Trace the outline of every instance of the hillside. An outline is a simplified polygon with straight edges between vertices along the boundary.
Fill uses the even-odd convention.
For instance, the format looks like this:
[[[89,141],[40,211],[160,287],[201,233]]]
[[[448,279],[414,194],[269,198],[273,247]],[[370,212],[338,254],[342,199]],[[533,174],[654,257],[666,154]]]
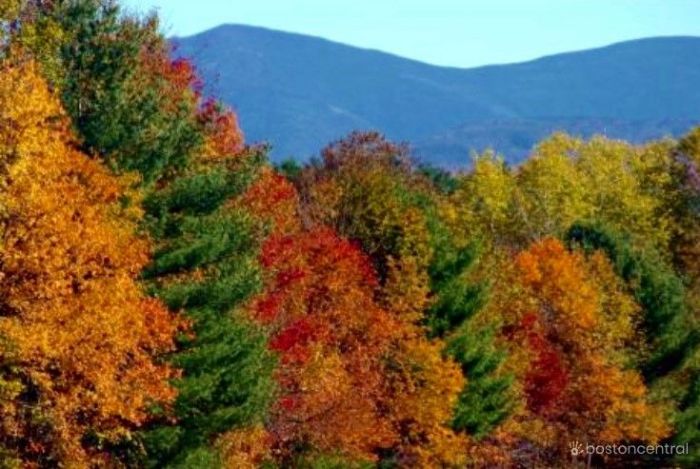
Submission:
[[[700,38],[686,37],[656,38],[632,41],[592,50],[561,54],[524,63],[463,69],[434,66],[372,50],[356,48],[313,37],[239,25],[224,25],[191,37],[175,39],[178,54],[193,58],[210,87],[206,89],[237,109],[249,140],[271,142],[275,159],[293,156],[302,160],[316,153],[320,147],[354,129],[377,129],[398,140],[408,140],[417,146],[422,157],[432,162],[452,166],[467,163],[469,149],[482,149],[487,141],[511,160],[521,159],[531,144],[552,130],[569,130],[587,135],[598,132],[635,141],[683,132],[700,119],[700,89],[694,85],[700,80]]]

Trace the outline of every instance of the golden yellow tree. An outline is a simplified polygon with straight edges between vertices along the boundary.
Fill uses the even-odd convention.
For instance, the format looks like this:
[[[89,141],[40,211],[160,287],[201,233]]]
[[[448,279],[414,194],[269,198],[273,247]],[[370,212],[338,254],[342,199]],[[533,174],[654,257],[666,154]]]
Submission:
[[[586,141],[563,134],[555,134],[539,144],[530,158],[517,168],[508,168],[492,154],[484,154],[476,160],[473,171],[460,176],[457,191],[451,196],[455,205],[454,224],[471,235],[484,236],[489,243],[520,249],[527,247],[530,242],[549,236],[563,236],[574,222],[585,220],[597,220],[630,235],[634,244],[640,247],[667,248],[671,233],[669,212],[660,194],[668,183],[668,154],[664,155],[664,146],[636,147],[627,143],[596,137]]]
[[[0,440],[26,464],[88,466],[88,461],[99,462],[106,445],[130,439],[130,432],[147,420],[149,405],[155,401],[168,403],[174,396],[167,382],[174,375],[168,367],[155,362],[152,355],[170,350],[177,325],[158,301],[145,297],[135,279],[148,259],[149,244],[133,235],[140,211],[129,207],[125,183],[111,176],[99,163],[76,151],[61,107],[39,75],[33,62],[3,65],[0,75],[0,222],[0,335],[7,345],[0,353],[3,370],[19,386],[3,405],[0,423]]]

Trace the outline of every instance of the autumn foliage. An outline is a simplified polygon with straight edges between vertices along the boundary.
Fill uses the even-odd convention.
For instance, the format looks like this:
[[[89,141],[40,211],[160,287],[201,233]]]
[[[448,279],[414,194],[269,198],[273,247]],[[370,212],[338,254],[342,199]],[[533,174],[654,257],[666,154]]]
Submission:
[[[0,75],[2,186],[2,236],[0,286],[2,301],[0,334],[3,338],[3,380],[16,383],[3,403],[1,441],[23,461],[46,465],[65,460],[81,463],[106,457],[103,447],[129,437],[148,417],[148,406],[154,401],[171,402],[175,395],[167,380],[175,376],[175,370],[154,360],[155,354],[170,351],[178,324],[159,301],[147,297],[135,279],[148,260],[149,244],[132,233],[140,211],[119,206],[126,186],[93,160],[75,150],[65,115],[32,62],[4,67]]]
[[[668,427],[663,418],[663,411],[651,404],[640,373],[627,368],[632,346],[637,343],[635,336],[635,316],[639,311],[630,298],[620,291],[608,262],[598,254],[587,261],[581,254],[568,252],[560,241],[548,237],[516,256],[512,298],[502,306],[514,316],[506,322],[507,340],[512,341],[513,355],[528,360],[529,365],[522,370],[523,361],[517,365],[522,374],[527,412],[519,418],[529,438],[551,441],[565,452],[567,443],[574,440],[608,442],[641,440],[655,442],[667,435]]]
[[[0,457],[0,467],[291,468],[615,467],[697,465],[700,460],[700,268],[700,133],[639,145],[597,137],[585,140],[558,133],[542,141],[519,167],[511,167],[492,151],[476,156],[461,172],[452,172],[416,163],[408,145],[392,142],[377,132],[354,132],[332,143],[307,163],[269,163],[266,144],[246,143],[236,113],[208,96],[194,66],[185,58],[175,58],[155,16],[127,15],[116,1],[0,1]],[[571,456],[573,441],[600,444],[689,444],[691,453],[653,457],[622,455]]]
[[[395,325],[390,315],[373,301],[372,288],[377,282],[367,260],[356,246],[340,239],[329,230],[318,230],[291,236],[273,237],[263,246],[262,263],[273,277],[269,294],[259,300],[256,310],[259,320],[273,325],[269,347],[280,355],[281,367],[276,374],[281,393],[274,409],[271,429],[276,444],[285,459],[293,446],[306,445],[323,452],[337,451],[355,459],[371,458],[373,449],[384,445],[390,436],[389,423],[382,415],[381,397],[383,359],[387,355]]]

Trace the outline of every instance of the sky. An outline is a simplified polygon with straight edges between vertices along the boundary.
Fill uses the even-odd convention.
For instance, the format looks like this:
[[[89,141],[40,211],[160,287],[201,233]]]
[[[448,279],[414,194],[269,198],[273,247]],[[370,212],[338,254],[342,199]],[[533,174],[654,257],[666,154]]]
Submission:
[[[700,36],[700,0],[194,0],[123,0],[129,9],[142,12],[156,9],[162,18],[165,32],[169,35],[186,36],[198,33],[224,23],[234,23],[259,26],[322,37],[354,46],[376,49],[438,65],[469,67],[489,64],[518,62],[556,53],[599,47],[624,40],[656,36],[685,35]]]

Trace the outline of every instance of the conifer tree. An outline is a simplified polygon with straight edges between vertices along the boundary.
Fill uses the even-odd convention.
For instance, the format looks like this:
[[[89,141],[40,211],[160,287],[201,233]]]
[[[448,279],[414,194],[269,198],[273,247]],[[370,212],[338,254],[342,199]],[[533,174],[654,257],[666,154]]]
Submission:
[[[171,185],[152,194],[145,202],[151,232],[158,242],[154,259],[143,275],[153,287],[153,292],[173,310],[183,310],[192,325],[192,336],[181,338],[179,352],[172,361],[184,374],[175,384],[179,392],[175,405],[176,425],[170,425],[166,422],[147,433],[145,441],[149,459],[155,467],[165,464],[177,467],[211,467],[217,464],[218,456],[211,444],[217,436],[237,428],[262,422],[273,389],[271,377],[274,360],[266,345],[266,337],[250,323],[241,310],[241,305],[260,288],[260,273],[257,261],[258,244],[254,236],[254,223],[250,216],[240,209],[230,207],[229,201],[244,190],[255,174],[260,161],[258,154],[247,158],[241,155],[227,164],[207,165],[189,171],[188,175],[175,179]]]
[[[460,395],[453,421],[453,427],[458,430],[465,431],[478,439],[484,437],[496,426],[508,417],[513,407],[511,385],[514,377],[499,373],[506,354],[495,345],[496,323],[488,326],[479,323],[475,317],[488,299],[488,287],[468,279],[468,273],[477,259],[479,247],[475,242],[461,248],[456,248],[449,233],[445,233],[446,228],[433,221],[433,239],[440,240],[436,246],[434,257],[429,269],[433,299],[429,309],[427,321],[432,335],[445,338],[449,355],[460,365],[467,380],[467,384]]]

